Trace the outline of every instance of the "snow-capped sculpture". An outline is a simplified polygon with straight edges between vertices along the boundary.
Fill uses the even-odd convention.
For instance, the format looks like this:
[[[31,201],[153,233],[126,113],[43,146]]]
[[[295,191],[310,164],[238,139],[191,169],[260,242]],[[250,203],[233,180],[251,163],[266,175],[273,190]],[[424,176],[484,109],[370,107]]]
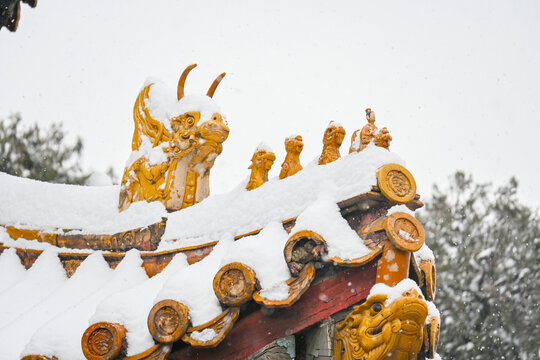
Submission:
[[[336,160],[340,158],[340,153],[339,149],[342,143],[345,136],[345,129],[338,123],[332,120],[327,127],[324,134],[323,139],[323,148],[321,156],[319,158],[319,165],[327,164]]]
[[[162,84],[151,83],[145,86],[138,95],[134,108],[134,116],[135,126],[132,143],[132,154],[124,171],[121,186],[119,205],[121,211],[129,207],[131,203],[138,201],[160,201],[171,211],[190,206],[209,196],[209,173],[215,159],[222,151],[222,143],[228,138],[229,128],[212,97],[218,85],[225,75],[225,72],[218,76],[210,87],[206,95],[194,95],[184,96],[184,86],[187,75],[197,64],[186,67],[179,80],[176,100],[168,99]]]
[[[403,166],[403,160],[387,150],[391,137],[387,129],[376,129],[374,112],[367,110],[368,125],[353,135],[352,151],[361,153],[339,158],[346,129],[332,120],[325,131],[319,165],[334,162],[329,166],[300,166],[299,155],[303,148],[302,136],[293,135],[284,140],[287,152],[279,179],[296,175],[284,181],[268,181],[268,173],[277,157],[265,143],[258,146],[251,159],[251,176],[246,191],[239,189],[207,200],[179,213],[172,211],[191,206],[208,196],[208,174],[230,131],[212,96],[225,73],[216,78],[206,95],[184,95],[184,81],[195,65],[190,65],[180,77],[176,98],[160,82],[148,82],[138,94],[134,109],[133,151],[124,172],[119,203],[120,213],[116,204],[118,187],[75,186],[43,183],[1,174],[4,204],[0,226],[0,269],[6,269],[0,309],[10,309],[0,316],[0,327],[6,325],[1,336],[8,345],[0,351],[15,359],[20,353],[24,360],[63,360],[70,359],[109,360],[192,359],[203,360],[264,359],[280,353],[280,359],[321,357],[345,360],[419,360],[436,359],[440,319],[433,302],[436,292],[436,269],[433,254],[426,244],[426,234],[413,212],[423,206],[413,175]]]
[[[262,185],[268,181],[268,174],[276,158],[274,153],[265,143],[261,143],[257,148],[253,155],[251,161],[251,165],[247,168],[251,169],[251,173],[250,178],[246,187],[247,190],[252,190]]]
[[[428,315],[428,307],[427,303],[419,290],[414,287],[396,295],[396,299],[391,300],[389,295],[381,293],[370,295],[363,304],[354,306],[352,312],[347,315],[346,319],[336,324],[334,343],[334,360],[370,359],[374,360],[383,359],[416,359],[422,349],[423,341],[429,340],[423,336],[426,329],[426,319]],[[398,291],[401,286],[397,286],[391,291]]]
[[[351,140],[351,145],[348,153],[358,152],[364,150],[372,141],[377,146],[385,148],[388,150],[392,138],[387,128],[383,127],[378,133],[378,129],[375,123],[376,118],[375,113],[371,108],[366,108],[366,118],[368,122],[361,130],[356,130],[353,134]]]

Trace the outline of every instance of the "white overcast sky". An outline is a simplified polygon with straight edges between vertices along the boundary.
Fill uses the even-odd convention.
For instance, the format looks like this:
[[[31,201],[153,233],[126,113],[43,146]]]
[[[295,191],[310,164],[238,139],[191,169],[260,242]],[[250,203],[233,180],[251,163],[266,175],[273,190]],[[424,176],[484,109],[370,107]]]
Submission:
[[[186,93],[205,93],[215,77],[224,70],[228,74],[214,96],[228,120],[232,132],[212,172],[212,193],[227,192],[246,177],[252,150],[264,140],[276,151],[277,159],[270,175],[277,175],[284,155],[283,138],[295,132],[304,136],[303,165],[321,153],[323,131],[330,120],[340,121],[348,131],[341,153],[346,154],[352,132],[365,124],[365,107],[376,110],[378,127],[387,126],[394,139],[391,148],[405,159],[423,194],[429,194],[433,183],[443,183],[457,168],[473,174],[477,180],[502,184],[514,175],[520,180],[520,196],[529,204],[540,206],[539,176],[540,90],[540,1],[263,1],[42,0],[34,10],[24,4],[18,32],[0,31],[0,117],[19,110],[25,122],[63,122],[70,135],[83,137],[85,144],[84,167],[102,171],[112,164],[120,175],[129,155],[133,128],[132,107],[139,90],[148,75],[159,77],[174,90],[183,67],[194,62],[199,64],[187,80]]]

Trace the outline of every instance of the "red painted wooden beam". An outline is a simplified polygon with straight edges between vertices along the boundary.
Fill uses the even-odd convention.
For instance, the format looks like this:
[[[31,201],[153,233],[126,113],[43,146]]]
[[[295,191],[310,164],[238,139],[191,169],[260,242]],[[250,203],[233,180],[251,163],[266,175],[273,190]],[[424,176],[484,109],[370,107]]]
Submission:
[[[271,309],[263,308],[241,319],[218,347],[211,349],[197,349],[190,347],[183,348],[171,354],[169,360],[191,359],[204,360],[217,359],[224,360],[243,359],[275,340],[296,333],[366,298],[376,279],[376,261],[364,267],[356,268],[348,268],[325,281],[312,286],[302,297],[299,301],[289,308],[279,309]]]

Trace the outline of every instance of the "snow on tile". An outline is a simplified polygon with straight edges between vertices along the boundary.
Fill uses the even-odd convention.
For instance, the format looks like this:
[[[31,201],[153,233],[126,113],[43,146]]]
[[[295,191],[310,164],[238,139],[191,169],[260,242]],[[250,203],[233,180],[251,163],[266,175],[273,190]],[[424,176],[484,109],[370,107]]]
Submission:
[[[46,231],[56,231],[60,229],[80,229],[82,233],[93,234],[111,234],[149,225],[160,221],[167,213],[163,205],[158,202],[147,203],[143,202],[134,203],[126,210],[119,214],[118,205],[119,186],[86,186],[55,184],[12,176],[4,173],[0,173],[0,197],[4,200],[0,209],[0,225],[9,225],[29,229],[38,229]]]
[[[291,234],[304,230],[314,231],[323,237],[327,244],[329,257],[339,257],[344,260],[349,260],[361,257],[367,255],[371,252],[364,244],[362,240],[359,236],[350,226],[347,221],[341,215],[340,210],[335,201],[329,194],[322,193],[319,198],[298,216],[295,226],[291,231]]]
[[[169,214],[166,230],[159,247],[163,250],[200,244],[218,240],[224,233],[243,234],[264,227],[272,221],[281,221],[297,216],[318,199],[322,192],[335,203],[369,191],[372,185],[376,185],[376,170],[386,163],[405,164],[399,156],[383,148],[371,146],[362,151],[345,156],[334,162],[321,166],[313,164],[307,166],[294,176],[281,180],[274,178],[260,187],[251,191],[239,186],[231,192],[212,196],[191,207]]]
[[[283,228],[282,224],[278,222],[270,222],[259,234],[245,237],[234,242],[221,262],[221,266],[234,262],[240,262],[250,267],[255,273],[265,297],[272,300],[282,300],[288,297],[288,287],[284,284],[291,276],[283,254],[283,250],[287,241],[289,236]]]
[[[415,289],[419,294],[423,294],[422,293],[416,282],[410,279],[404,279],[393,287],[387,285],[383,283],[378,283],[373,286],[370,291],[368,298],[372,296],[382,294],[388,296],[385,302],[385,306],[389,306],[396,300],[402,297],[403,293],[408,290]]]
[[[232,234],[227,237],[224,237],[214,248],[210,254],[202,260],[187,267],[182,269],[168,279],[163,287],[154,300],[154,304],[162,300],[171,299],[178,301],[189,308],[189,314],[193,326],[198,326],[207,322],[220,315],[222,311],[221,306],[214,292],[212,283],[215,275],[221,267],[222,261],[233,241]]]
[[[217,336],[217,334],[215,330],[211,328],[206,328],[208,329],[204,329],[201,331],[195,331],[191,333],[191,336],[194,340],[202,342],[206,342],[211,340]]]
[[[2,349],[3,355],[8,358],[18,359],[21,352],[26,344],[30,339],[34,331],[54,317],[65,311],[65,309],[79,303],[101,287],[107,279],[105,276],[108,272],[108,266],[100,253],[96,252],[85,259],[78,268],[74,275],[66,281],[58,288],[41,302],[32,308],[26,311],[13,321],[10,325],[0,329],[0,338],[11,345]]]
[[[432,318],[439,318],[440,320],[440,313],[436,306],[433,302],[429,301],[426,301],[428,308],[428,315],[426,319],[426,324],[430,322],[428,321]]]
[[[60,359],[85,360],[81,347],[81,339],[84,332],[93,322],[89,321],[100,302],[116,293],[137,285],[148,279],[146,273],[142,267],[142,260],[137,250],[130,250],[118,265],[115,270],[103,268],[101,281],[104,281],[104,285],[80,303],[68,308],[63,312],[39,328],[28,342],[21,355],[38,354],[51,357],[56,356]]]
[[[0,256],[0,294],[5,290],[9,290],[10,287],[18,283],[23,277],[26,271],[19,258],[16,254],[16,250],[12,248],[4,250]]]
[[[163,216],[169,218],[160,250],[171,249],[219,240],[224,233],[243,234],[265,226],[272,221],[280,221],[297,216],[319,197],[323,192],[336,202],[367,192],[376,184],[376,172],[379,167],[388,163],[405,164],[398,155],[380,147],[369,146],[365,150],[345,156],[332,163],[320,166],[314,163],[308,165],[296,175],[282,180],[275,178],[255,190],[248,191],[241,185],[229,193],[213,196],[191,207],[169,214],[160,202],[135,202],[124,212],[118,213],[118,202],[119,186],[85,186],[54,184],[16,177],[0,172],[0,195],[4,200],[0,210],[0,224],[52,232],[62,229],[76,229],[73,233],[92,234],[110,234],[146,226],[160,221]],[[204,100],[186,97],[182,100],[204,105]],[[208,105],[208,113],[217,110]]]
[[[402,204],[403,205],[395,205],[390,208],[387,213],[387,215],[394,214],[392,213],[402,212],[410,215],[414,217],[415,217],[415,215],[414,211],[410,210],[407,206]]]
[[[434,260],[434,254],[432,250],[424,243],[422,247],[417,251],[412,253],[414,254],[415,260],[419,263],[423,260]]]
[[[95,313],[90,320],[91,324],[103,321],[122,324],[127,330],[126,340],[128,344],[127,355],[130,356],[143,352],[154,345],[154,341],[147,327],[147,320],[149,312],[154,304],[153,300],[157,294],[162,288],[167,279],[189,265],[185,254],[177,254],[165,268],[158,274],[134,287],[118,292],[102,301],[97,308]]]
[[[33,265],[24,275],[18,283],[5,292],[0,295],[0,329],[7,326],[21,315],[40,303],[59,288],[68,280],[64,269],[58,257],[54,252],[48,251],[44,251],[38,258]]]

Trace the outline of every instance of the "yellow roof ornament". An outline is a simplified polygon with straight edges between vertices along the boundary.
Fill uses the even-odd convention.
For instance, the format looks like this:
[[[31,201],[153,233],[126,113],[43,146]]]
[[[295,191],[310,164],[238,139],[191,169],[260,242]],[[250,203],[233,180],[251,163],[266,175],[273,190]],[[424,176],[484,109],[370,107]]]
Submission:
[[[160,93],[152,91],[155,86],[162,86],[153,83],[145,86],[138,96],[134,108],[134,117],[135,127],[132,144],[133,152],[124,171],[119,200],[120,211],[127,209],[131,203],[138,201],[161,201],[169,211],[178,210],[192,205],[209,196],[209,173],[217,156],[222,152],[222,143],[228,138],[229,128],[223,116],[211,98],[214,94],[225,73],[220,74],[211,85],[206,95],[193,101],[184,96],[185,81],[191,70],[195,68],[197,64],[191,64],[183,71],[179,79],[177,90],[177,102],[170,104],[159,97]],[[159,118],[160,111],[151,112],[157,107],[166,109],[175,116],[168,118]]]

